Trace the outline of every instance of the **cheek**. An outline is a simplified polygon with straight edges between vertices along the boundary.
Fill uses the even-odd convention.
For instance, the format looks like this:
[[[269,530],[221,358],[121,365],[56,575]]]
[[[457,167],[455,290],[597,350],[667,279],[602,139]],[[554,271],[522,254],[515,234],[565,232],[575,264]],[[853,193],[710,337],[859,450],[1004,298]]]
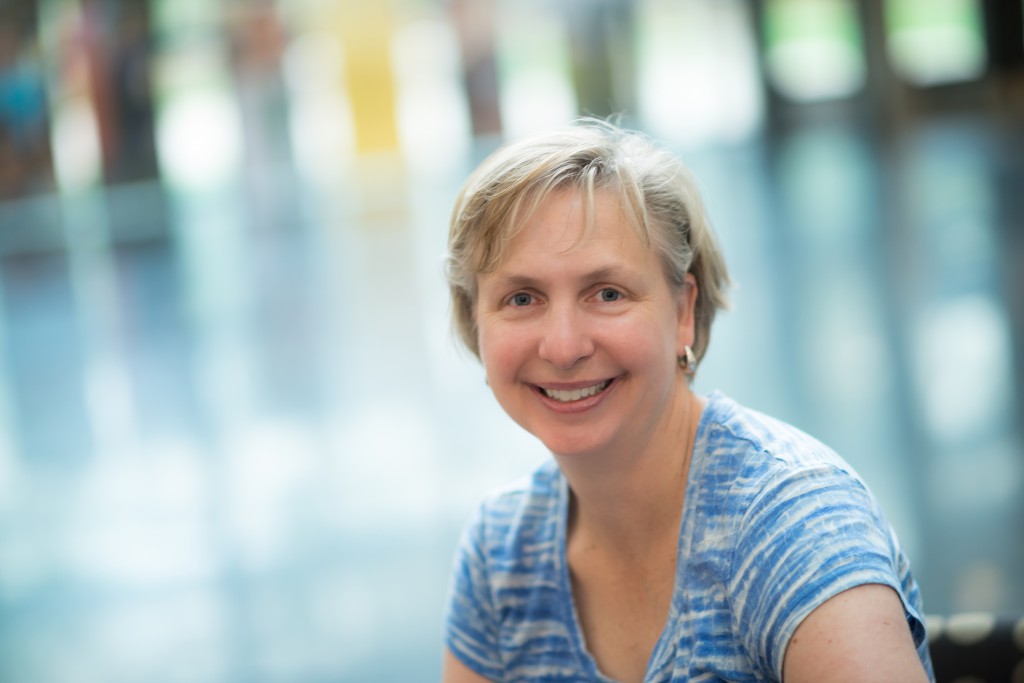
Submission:
[[[632,317],[621,324],[608,329],[608,339],[619,349],[647,362],[657,362],[668,356],[675,363],[678,331],[676,317],[652,312],[647,315]]]
[[[481,361],[488,377],[500,373],[515,361],[515,356],[517,355],[515,337],[509,333],[504,333],[495,325],[489,325],[485,322],[478,327],[478,341]]]

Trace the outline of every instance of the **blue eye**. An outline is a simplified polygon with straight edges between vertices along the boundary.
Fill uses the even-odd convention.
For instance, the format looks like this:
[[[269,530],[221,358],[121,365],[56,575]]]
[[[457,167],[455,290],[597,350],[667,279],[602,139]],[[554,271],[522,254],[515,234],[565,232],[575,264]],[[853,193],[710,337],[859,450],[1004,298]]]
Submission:
[[[605,288],[600,291],[600,297],[601,301],[606,302],[613,302],[619,300],[621,297],[621,293],[616,290],[609,288]]]
[[[533,299],[530,294],[524,292],[520,292],[513,295],[510,301],[513,306],[521,307],[530,305]]]

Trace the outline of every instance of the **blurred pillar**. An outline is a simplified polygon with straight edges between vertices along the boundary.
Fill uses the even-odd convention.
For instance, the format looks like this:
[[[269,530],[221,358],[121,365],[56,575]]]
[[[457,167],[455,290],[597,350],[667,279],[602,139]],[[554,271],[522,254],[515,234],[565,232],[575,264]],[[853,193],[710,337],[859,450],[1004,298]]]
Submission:
[[[462,56],[464,85],[469,106],[473,136],[501,135],[502,123],[499,98],[498,76],[495,53],[496,32],[495,5],[494,0],[452,0],[449,7],[451,17],[457,32]]]
[[[81,5],[75,0],[49,0],[40,4],[40,48],[47,67],[52,144],[55,176],[60,189],[66,191],[92,186],[100,178],[102,171],[102,140],[93,65],[95,56]]]
[[[907,115],[906,88],[896,78],[889,59],[887,48],[887,35],[884,0],[863,0],[857,4],[862,30],[864,50],[867,72],[865,114],[878,129],[891,134],[897,126],[905,120]]]
[[[61,0],[49,3],[54,14],[64,12],[77,17],[63,29],[67,34],[57,39],[60,56],[60,79],[67,81],[60,86],[70,93],[76,92],[85,96],[94,116],[99,145],[102,179],[112,183],[152,178],[157,175],[153,107],[151,89],[152,43],[150,35],[148,3],[141,0]]]
[[[990,71],[994,74],[1002,105],[1013,114],[1024,113],[1024,37],[1021,32],[1024,25],[1024,4],[1019,0],[986,0],[982,2]]]
[[[631,0],[567,0],[566,5],[571,50],[572,78],[581,114],[603,117],[618,113],[635,114],[635,74],[636,62],[633,46],[633,4]]]
[[[288,100],[281,66],[287,40],[287,32],[272,0],[247,0],[227,5],[227,23],[231,52],[233,84],[238,99],[245,164],[243,171],[248,198],[249,222],[253,227],[266,228],[290,225],[288,198],[293,195],[288,168],[291,158]]]
[[[0,199],[18,196],[38,190],[52,190],[53,179],[48,116],[43,67],[40,58],[40,47],[37,40],[38,12],[36,2],[0,3]]]
[[[781,101],[779,95],[769,82],[767,62],[767,50],[768,44],[766,26],[766,19],[767,9],[763,2],[751,2],[750,7],[750,29],[755,45],[756,60],[762,101],[764,102],[765,140],[770,143],[780,126],[779,113]]]
[[[84,77],[96,119],[101,155],[101,172],[105,173],[110,167],[119,145],[119,127],[113,100],[110,67],[114,59],[112,52],[116,41],[107,32],[108,19],[105,15],[105,5],[97,0],[79,0],[80,20],[77,30],[81,66],[85,71]]]
[[[286,31],[271,0],[250,0],[243,3],[235,3],[228,6],[228,23],[234,83],[240,103],[247,161],[251,164],[260,167],[287,162],[290,156],[287,134],[287,101],[281,66],[287,38]]]
[[[1019,68],[1024,67],[1024,37],[1021,32],[1024,25],[1024,4],[1018,0],[987,0],[982,3],[986,30],[990,65],[998,69]]]
[[[153,98],[152,93],[153,42],[151,33],[149,3],[139,0],[122,0],[115,3],[107,3],[105,7],[109,13],[102,28],[107,51],[106,76],[110,101],[107,119],[110,125],[103,130],[106,140],[105,168],[107,180],[113,182],[149,179],[157,176]]]
[[[397,128],[396,97],[391,52],[391,41],[394,29],[390,0],[367,2],[359,0],[346,0],[338,4],[336,24],[345,51],[345,78],[349,93],[355,131],[357,153],[361,154],[396,151],[399,145]]]
[[[40,5],[40,43],[52,75],[50,84],[53,127],[53,148],[66,255],[82,349],[81,390],[94,444],[78,445],[80,452],[106,457],[129,454],[135,442],[134,398],[130,372],[126,364],[125,325],[120,307],[117,272],[109,212],[102,186],[105,154],[109,151],[109,139],[103,136],[116,128],[111,123],[103,55],[107,47],[102,37],[102,20],[97,11],[98,3],[78,0],[48,0]]]

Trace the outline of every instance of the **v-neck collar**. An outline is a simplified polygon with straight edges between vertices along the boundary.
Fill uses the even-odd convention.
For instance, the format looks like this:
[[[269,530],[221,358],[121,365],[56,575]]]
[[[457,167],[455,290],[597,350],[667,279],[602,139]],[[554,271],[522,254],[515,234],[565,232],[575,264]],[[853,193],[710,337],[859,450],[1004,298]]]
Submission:
[[[675,574],[669,612],[648,662],[643,683],[653,681],[652,676],[668,667],[674,653],[674,636],[677,630],[674,626],[683,614],[683,584],[681,577],[685,576],[685,563],[691,554],[692,529],[698,491],[694,482],[699,480],[698,472],[703,469],[708,427],[712,421],[719,393],[715,392],[708,396],[699,420],[688,470],[686,488],[681,515]],[[567,557],[568,506],[571,493],[566,478],[559,473],[558,481],[556,547],[558,581],[563,613],[573,647],[573,654],[583,672],[592,680],[602,683],[618,683],[600,671],[596,661],[587,648],[573,592]]]

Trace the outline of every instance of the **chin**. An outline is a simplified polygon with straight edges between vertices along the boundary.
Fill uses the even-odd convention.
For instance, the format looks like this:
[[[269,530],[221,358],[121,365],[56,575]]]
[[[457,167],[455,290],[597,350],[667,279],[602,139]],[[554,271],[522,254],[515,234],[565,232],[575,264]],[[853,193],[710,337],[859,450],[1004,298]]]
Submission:
[[[574,437],[569,435],[547,436],[537,435],[547,449],[555,456],[565,458],[575,458],[586,457],[602,450],[603,442],[594,439],[592,434],[588,434]]]

